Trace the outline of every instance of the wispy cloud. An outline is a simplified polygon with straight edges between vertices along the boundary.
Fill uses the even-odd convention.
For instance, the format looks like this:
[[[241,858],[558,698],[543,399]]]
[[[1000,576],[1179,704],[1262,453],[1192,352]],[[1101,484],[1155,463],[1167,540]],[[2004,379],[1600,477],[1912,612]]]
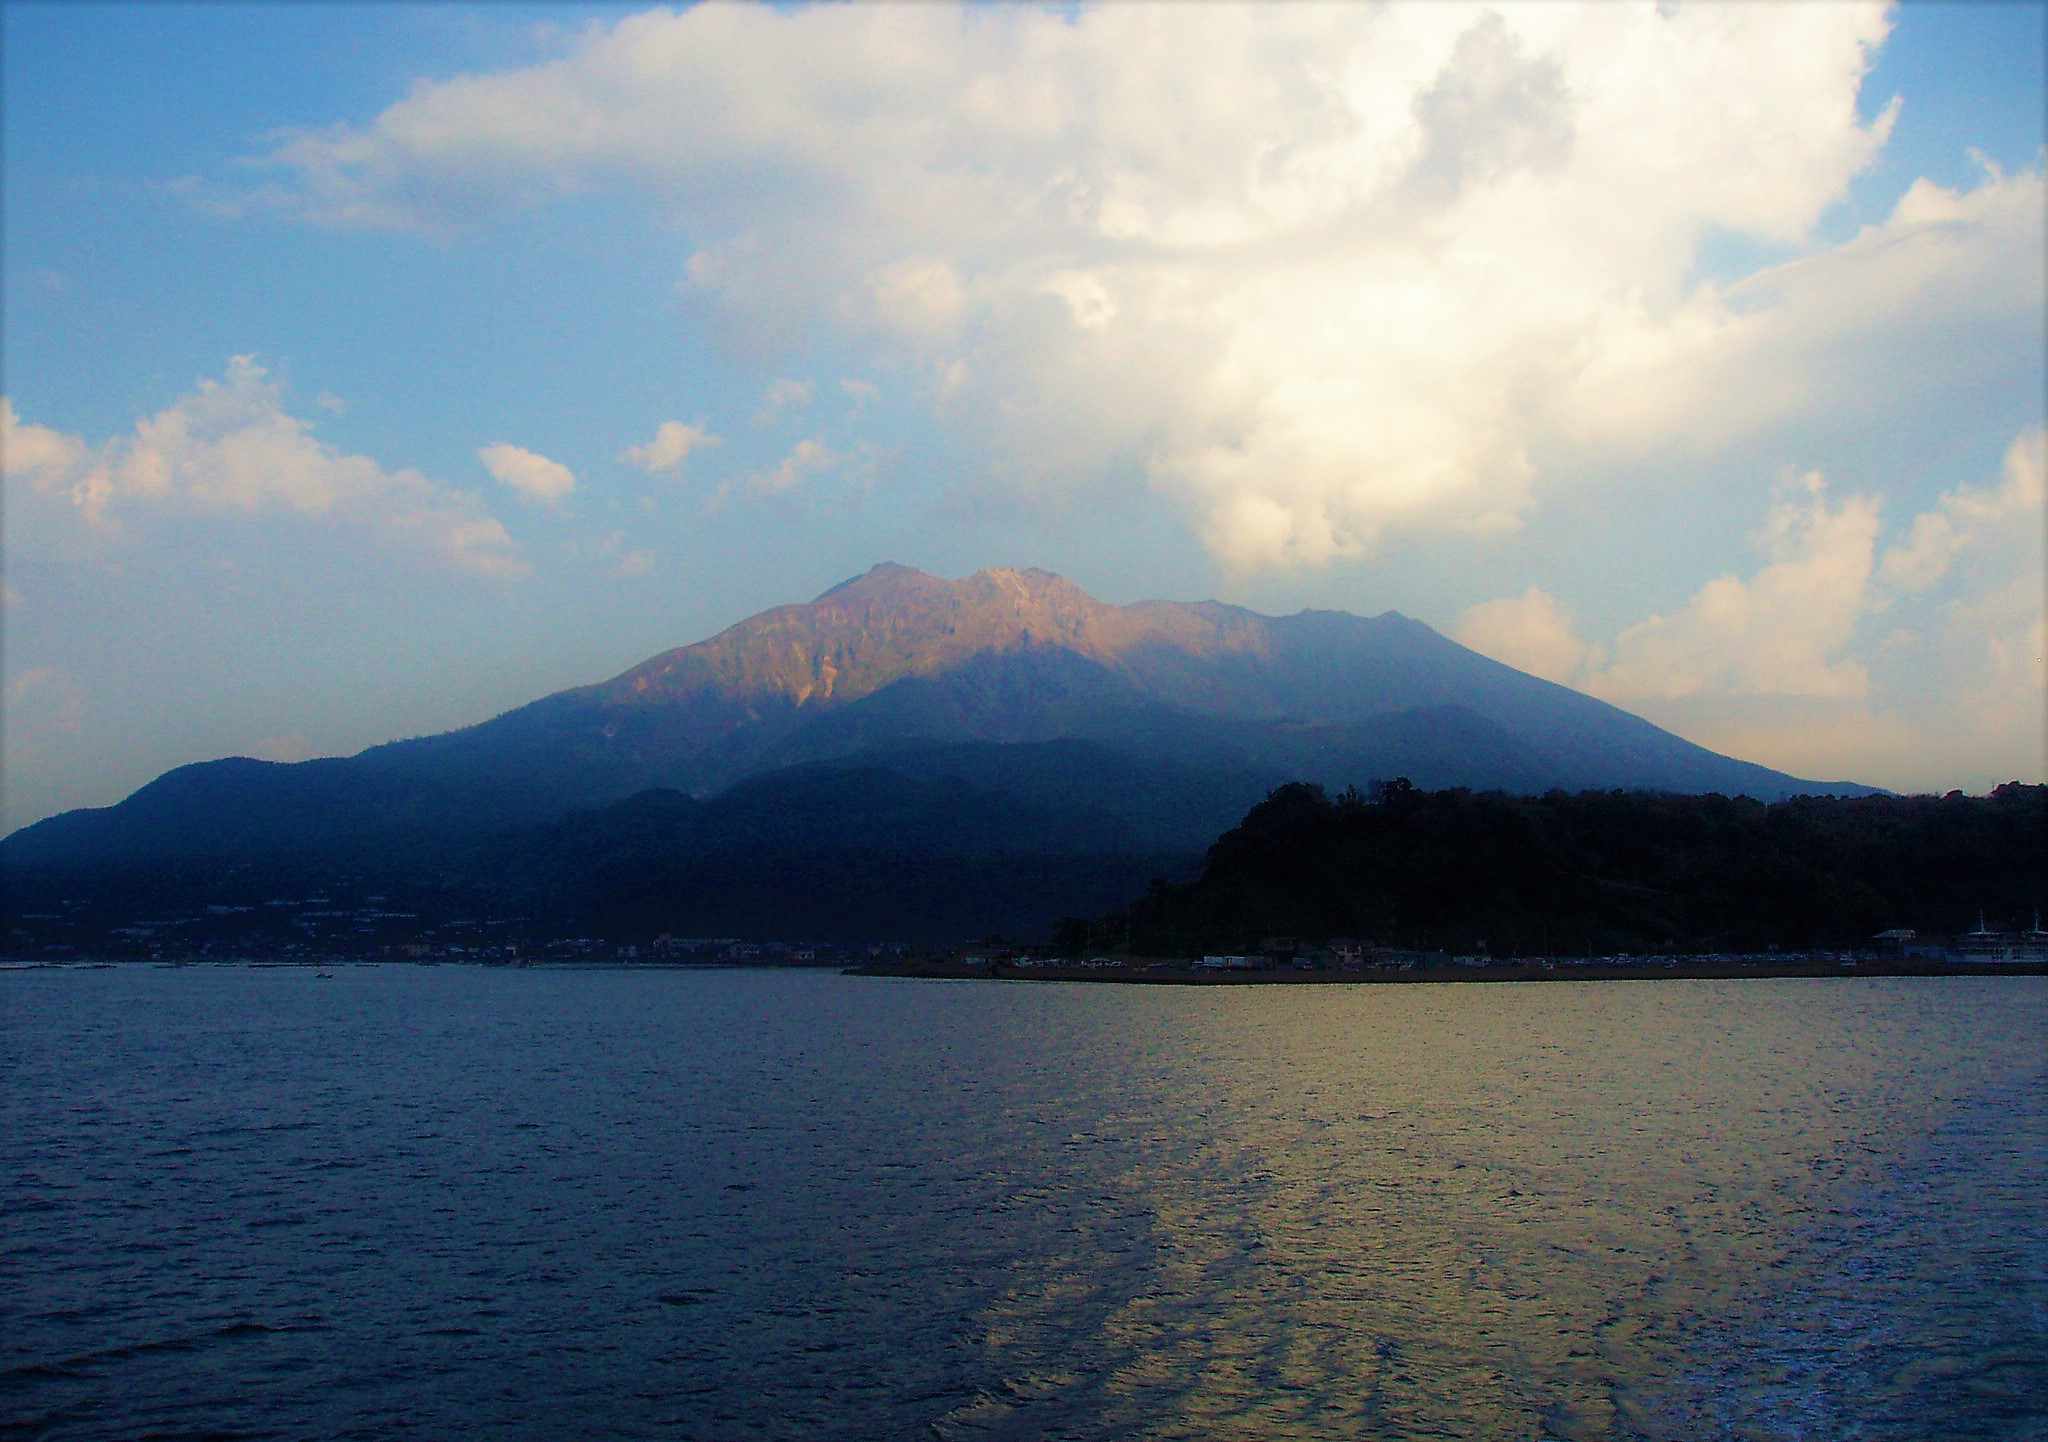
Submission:
[[[784,379],[776,380],[764,394],[762,402],[752,420],[756,427],[768,427],[778,422],[786,412],[808,406],[815,396],[815,383],[807,380]]]
[[[625,532],[613,531],[605,537],[598,549],[599,555],[607,561],[612,575],[623,580],[649,575],[654,569],[655,559],[651,550],[630,548]]]
[[[87,696],[75,677],[65,670],[55,667],[39,666],[24,669],[8,677],[4,694],[10,721],[74,734],[81,729],[88,707]]]
[[[785,495],[797,491],[844,464],[846,457],[828,447],[820,437],[800,441],[774,466],[727,482],[719,487],[709,503],[712,509],[720,509],[742,494],[764,497]]]
[[[795,489],[837,464],[840,458],[819,439],[808,439],[797,443],[786,457],[774,468],[751,477],[747,484],[751,489],[764,494],[778,494]]]

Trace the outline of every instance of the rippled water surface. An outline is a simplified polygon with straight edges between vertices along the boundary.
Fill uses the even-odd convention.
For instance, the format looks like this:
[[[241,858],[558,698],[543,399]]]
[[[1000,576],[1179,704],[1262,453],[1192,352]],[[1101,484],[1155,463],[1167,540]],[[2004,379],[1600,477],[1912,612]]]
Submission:
[[[0,974],[0,1435],[26,1437],[1021,1438],[2006,1439],[2048,1435],[2048,982],[2028,978],[1205,989],[895,981],[810,973],[356,968],[38,970]]]

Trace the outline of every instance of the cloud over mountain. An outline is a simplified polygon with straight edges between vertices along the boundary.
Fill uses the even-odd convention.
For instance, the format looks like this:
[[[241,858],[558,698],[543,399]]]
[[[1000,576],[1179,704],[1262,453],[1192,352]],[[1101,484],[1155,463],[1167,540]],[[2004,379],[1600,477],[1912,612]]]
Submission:
[[[1856,493],[1834,500],[1817,472],[1789,482],[1755,539],[1765,564],[1747,576],[1728,574],[1709,580],[1680,608],[1629,624],[1609,641],[1585,638],[1567,607],[1541,587],[1472,607],[1453,634],[1481,653],[1629,707],[1689,735],[1789,768],[1826,756],[1854,755],[1866,770],[1929,786],[1954,776],[1960,746],[1985,768],[1973,783],[2043,774],[2048,723],[2048,557],[2048,491],[2043,482],[2043,431],[2035,428],[2011,442],[1995,485],[1955,487],[1894,531],[1901,539],[1884,545],[1879,499]]]
[[[686,237],[685,285],[711,302],[731,344],[769,355],[819,330],[921,373],[929,406],[1017,492],[1067,494],[1122,466],[1183,506],[1212,554],[1234,568],[1313,566],[1366,552],[1389,527],[1515,528],[1544,484],[1544,448],[1623,457],[1679,438],[1713,446],[1775,422],[1801,400],[1880,405],[1871,356],[1900,355],[1939,329],[1961,357],[1977,330],[2031,325],[2040,308],[2038,268],[2011,265],[2041,245],[2041,176],[1991,176],[1967,194],[1916,187],[1888,220],[1841,246],[1816,242],[1815,225],[1882,148],[1894,112],[1860,119],[1858,92],[1890,22],[1880,3],[1760,6],[1107,6],[1070,13],[1011,7],[699,7],[592,26],[557,59],[527,68],[424,83],[365,125],[291,135],[264,159],[287,180],[282,204],[318,223],[446,232],[597,190],[651,197]],[[1720,235],[1805,251],[1797,262],[1737,284],[1695,274],[1703,243]]]

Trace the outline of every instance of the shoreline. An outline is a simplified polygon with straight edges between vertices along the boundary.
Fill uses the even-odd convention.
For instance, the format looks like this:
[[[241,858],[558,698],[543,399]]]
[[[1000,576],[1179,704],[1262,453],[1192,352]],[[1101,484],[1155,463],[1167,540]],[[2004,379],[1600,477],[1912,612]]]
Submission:
[[[1774,961],[1726,961],[1513,963],[1345,970],[1297,970],[1289,967],[1225,970],[1170,963],[1121,966],[977,964],[935,960],[872,962],[851,966],[763,961],[706,962],[598,957],[507,960],[466,956],[416,958],[411,957],[176,957],[0,958],[0,972],[209,967],[320,971],[328,967],[470,967],[488,970],[750,971],[759,970],[829,972],[844,976],[953,981],[1081,982],[1102,984],[1212,986],[1462,984],[1534,982],[2048,976],[2048,961],[1964,962],[1877,960],[1848,961],[1795,957]]]
[[[1211,970],[1167,964],[1123,967],[979,965],[939,962],[871,963],[844,969],[851,976],[973,981],[1080,982],[1147,985],[1375,985],[1396,984],[1829,978],[2035,976],[2048,975],[2048,961],[1969,963],[1889,960],[1845,962],[1789,957],[1779,962],[1677,960],[1669,963],[1510,963],[1490,965],[1345,970]]]

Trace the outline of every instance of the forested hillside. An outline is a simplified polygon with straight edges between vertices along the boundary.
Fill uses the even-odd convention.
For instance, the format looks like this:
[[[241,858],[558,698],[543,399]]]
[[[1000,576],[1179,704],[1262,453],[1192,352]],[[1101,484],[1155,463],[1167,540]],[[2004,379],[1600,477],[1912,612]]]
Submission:
[[[1301,783],[1278,789],[1209,850],[1200,877],[1184,885],[1155,885],[1146,897],[1082,930],[1079,935],[1122,938],[1139,954],[1170,955],[1256,948],[1265,936],[1348,937],[1398,948],[1487,951],[1496,956],[1859,946],[1891,927],[1946,934],[1970,930],[1979,919],[2026,928],[2048,901],[2048,787],[2007,784],[1987,796],[1796,798],[1768,806],[1748,799],[1611,792],[1515,797],[1456,789],[1430,793],[1399,783],[1333,797]]]

